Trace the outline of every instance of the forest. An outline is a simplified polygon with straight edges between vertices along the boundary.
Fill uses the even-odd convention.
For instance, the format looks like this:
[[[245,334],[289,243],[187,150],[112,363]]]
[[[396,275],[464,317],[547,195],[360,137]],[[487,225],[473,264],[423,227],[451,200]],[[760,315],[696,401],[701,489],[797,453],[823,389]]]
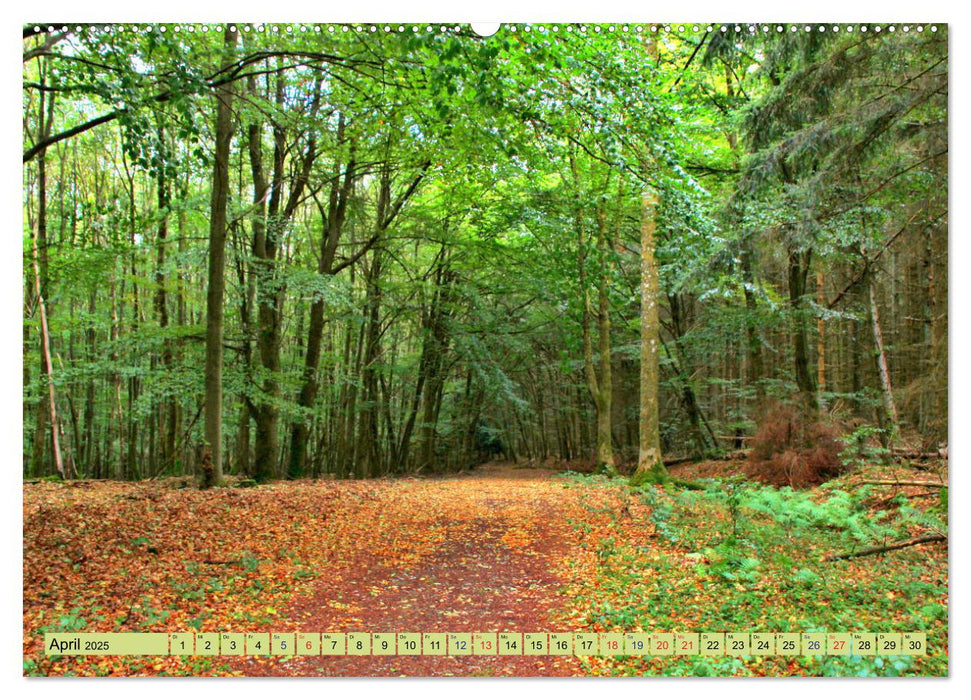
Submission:
[[[405,617],[415,629],[643,630],[928,632],[927,657],[652,659],[611,657],[451,669],[458,675],[947,675],[948,208],[948,34],[946,25],[508,24],[486,38],[465,24],[82,25],[23,27],[23,279],[24,674],[32,675],[441,675],[446,662],[284,667],[173,657],[143,661],[44,656],[37,634],[53,630],[299,629],[308,620],[335,630],[395,631],[395,611],[422,609],[424,573],[435,572],[455,593],[456,619]],[[523,587],[496,611],[475,598],[458,562],[479,557],[504,581],[502,550],[544,585]],[[98,593],[66,593],[69,582],[98,582]],[[224,512],[256,534],[238,540]],[[820,588],[833,597],[828,613],[815,610]],[[402,575],[419,600],[399,598]],[[352,600],[367,585],[382,593]]]

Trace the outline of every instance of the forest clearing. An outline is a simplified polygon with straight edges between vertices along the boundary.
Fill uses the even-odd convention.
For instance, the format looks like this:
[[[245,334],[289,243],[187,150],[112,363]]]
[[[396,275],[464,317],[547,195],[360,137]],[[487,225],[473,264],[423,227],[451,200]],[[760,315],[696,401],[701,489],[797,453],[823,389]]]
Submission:
[[[43,24],[23,27],[23,331],[24,675],[403,676],[942,676],[948,672],[948,39],[946,25],[797,25],[507,24],[485,37],[466,25],[368,24]],[[757,654],[743,641],[734,654],[472,655],[67,655],[45,652],[45,633],[694,633],[738,634],[926,634],[926,654]]]

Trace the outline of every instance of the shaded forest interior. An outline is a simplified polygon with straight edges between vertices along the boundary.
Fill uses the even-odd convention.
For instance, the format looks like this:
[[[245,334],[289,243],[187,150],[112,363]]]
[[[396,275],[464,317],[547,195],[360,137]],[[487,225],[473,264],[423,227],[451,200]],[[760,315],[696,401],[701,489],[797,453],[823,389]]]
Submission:
[[[753,445],[765,477],[785,483],[800,469],[826,475],[846,449],[936,451],[947,441],[948,63],[946,27],[905,32],[815,31],[776,25],[678,32],[623,25],[516,25],[483,39],[469,29],[423,25],[179,27],[162,32],[113,27],[24,27],[23,475],[129,479],[193,474],[210,483],[229,473],[264,480],[313,476],[362,477],[458,471],[488,459],[585,464],[606,470],[653,469],[663,461],[716,456]]]

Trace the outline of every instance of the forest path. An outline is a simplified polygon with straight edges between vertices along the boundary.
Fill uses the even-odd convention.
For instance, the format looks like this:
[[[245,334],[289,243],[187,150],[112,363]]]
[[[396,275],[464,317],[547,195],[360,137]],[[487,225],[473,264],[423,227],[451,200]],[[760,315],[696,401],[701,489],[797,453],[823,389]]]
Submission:
[[[389,516],[372,527],[394,531],[396,540],[426,542],[416,554],[384,560],[349,543],[337,570],[317,582],[312,593],[294,600],[275,629],[333,632],[431,632],[552,631],[569,629],[568,623],[554,621],[552,613],[569,607],[569,597],[563,590],[571,575],[564,562],[587,554],[569,520],[587,516],[585,488],[567,489],[553,472],[491,464],[455,478],[395,480],[376,497],[399,508],[377,509]],[[310,657],[246,657],[235,660],[233,670],[244,675],[367,676],[573,676],[579,669],[574,658],[554,656],[314,656]],[[420,517],[394,517],[414,510]],[[400,508],[402,500],[411,503],[407,511]]]

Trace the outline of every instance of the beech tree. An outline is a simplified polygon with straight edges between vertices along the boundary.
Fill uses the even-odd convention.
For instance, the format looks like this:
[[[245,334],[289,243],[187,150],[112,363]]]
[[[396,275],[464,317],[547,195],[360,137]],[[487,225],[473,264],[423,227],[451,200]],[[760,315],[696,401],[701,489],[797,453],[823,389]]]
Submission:
[[[217,110],[210,213],[206,310],[205,397],[205,422],[206,454],[203,458],[202,475],[202,486],[207,487],[219,483],[223,473],[222,459],[223,409],[222,364],[225,270],[225,248],[226,240],[230,150],[233,133],[232,116],[232,88],[228,82],[216,90]],[[238,34],[235,27],[227,25],[224,31],[225,58],[222,65],[231,65]]]

